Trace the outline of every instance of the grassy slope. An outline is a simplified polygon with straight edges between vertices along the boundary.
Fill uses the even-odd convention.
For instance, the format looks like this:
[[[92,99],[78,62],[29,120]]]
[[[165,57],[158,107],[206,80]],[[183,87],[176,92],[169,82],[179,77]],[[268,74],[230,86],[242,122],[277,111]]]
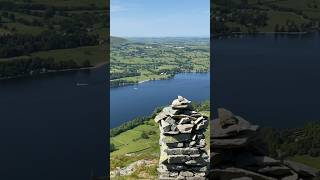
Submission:
[[[151,176],[156,175],[155,172],[147,172],[157,167],[157,161],[158,163],[160,149],[159,144],[159,130],[158,123],[157,125],[152,118],[144,124],[132,129],[122,133],[110,139],[110,142],[114,144],[118,150],[111,153],[111,165],[110,163],[111,171],[117,167],[125,167],[131,163],[143,159],[149,160],[153,160],[156,162],[155,165],[145,169],[139,169],[139,171],[146,173],[151,173]],[[157,133],[150,135],[148,139],[142,139],[140,136],[143,131],[147,132],[153,131]],[[206,149],[207,149],[209,153],[210,145],[209,147],[210,138],[210,133],[207,129],[206,134],[206,139],[207,145]],[[208,111],[203,111],[202,114],[209,116],[210,112]],[[131,176],[125,178],[133,178],[137,176],[137,172]],[[128,156],[129,153],[132,156]]]
[[[81,64],[86,60],[90,61],[91,65],[95,66],[105,62],[107,61],[107,51],[106,53],[107,46],[105,45],[100,45],[98,46],[88,46],[76,48],[68,49],[64,49],[45,51],[36,52],[29,55],[30,57],[34,57],[47,58],[52,57],[58,61],[70,60],[74,60],[76,63]],[[6,58],[0,58],[0,61],[9,61],[21,58],[25,58],[29,56],[18,56],[20,57]]]
[[[110,154],[110,170],[114,170],[117,167],[125,167],[134,162],[142,159],[147,160],[152,160],[155,162],[152,166],[137,170],[138,171],[129,176],[114,178],[117,179],[128,179],[132,178],[133,179],[138,178],[139,172],[143,172],[147,175],[149,179],[156,177],[156,171],[159,155],[160,148],[158,143],[159,139],[159,129],[157,124],[152,119],[144,124],[122,133],[110,139],[110,142],[114,144],[118,150],[115,151]],[[150,135],[148,139],[144,139],[140,137],[143,130],[147,133],[151,131],[155,132],[154,134]],[[132,156],[128,156],[129,153]]]
[[[111,46],[114,46],[119,45],[123,43],[128,42],[128,40],[124,38],[112,36],[110,38],[110,42]]]
[[[304,164],[308,165],[308,166],[316,168],[320,170],[320,157],[313,157],[306,155],[299,155],[289,158],[291,160]]]
[[[89,60],[92,65],[97,65],[107,61],[107,53],[108,45],[99,45],[95,46],[90,46],[68,49],[64,49],[36,52],[29,55],[35,57],[52,57],[59,61],[72,59],[80,65],[84,60]],[[100,9],[106,7],[106,0],[32,0],[32,3],[37,4],[42,4],[51,6],[64,7],[89,7],[92,3],[96,7]],[[0,35],[9,34],[28,34],[37,35],[48,29],[45,25],[41,27],[37,26],[25,25],[18,22],[12,22],[6,18],[1,19],[6,22],[4,23],[9,29],[0,28]],[[102,28],[100,24],[96,24],[94,29],[92,33],[97,33],[102,39],[106,39],[108,34],[108,28]],[[16,19],[21,18],[31,21],[34,19],[40,20],[41,22],[42,18],[40,17],[34,16],[18,12],[8,12],[11,14],[15,14]],[[84,10],[86,11],[76,12],[71,11],[71,13],[77,13],[96,12],[96,10]],[[66,19],[68,17],[56,16],[52,20]],[[14,57],[12,58],[4,58],[0,60],[13,60],[21,57]],[[16,3],[24,3],[24,0],[17,0]],[[100,10],[97,12],[105,14],[106,12]],[[0,0],[1,1],[11,1],[9,0]],[[15,31],[11,31],[14,27]],[[0,10],[0,15],[2,12]]]
[[[137,127],[133,129],[127,131],[120,134],[115,137],[111,138],[111,142],[115,145],[118,150],[113,152],[112,151],[112,156],[122,155],[127,154],[139,152],[149,152],[147,151],[153,152],[157,152],[159,149],[157,143],[155,143],[159,138],[159,129],[157,126],[157,124],[153,123],[153,120],[149,120],[148,124],[144,124]],[[155,134],[149,136],[149,138],[147,139],[140,138],[141,135],[143,131],[147,132],[147,133],[154,130]]]
[[[53,50],[49,51],[40,52],[32,53],[31,56],[34,57],[40,57],[44,58],[53,57],[57,60],[59,61],[72,59],[78,63],[82,63],[83,61],[88,60],[90,61],[92,65],[98,65],[99,63],[106,62],[107,58],[107,54],[106,52],[107,46],[105,45],[100,45],[98,46],[88,46],[70,49]]]

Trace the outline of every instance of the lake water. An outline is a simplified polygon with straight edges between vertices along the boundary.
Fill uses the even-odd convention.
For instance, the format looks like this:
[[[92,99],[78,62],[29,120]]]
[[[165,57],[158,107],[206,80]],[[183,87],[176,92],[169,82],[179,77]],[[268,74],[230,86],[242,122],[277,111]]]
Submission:
[[[106,174],[107,160],[107,152],[106,148],[107,138],[107,86],[106,67],[98,69],[90,72],[73,72],[44,75],[39,77],[15,79],[0,82],[0,139],[1,143],[0,154],[0,179],[17,180],[23,179],[42,180],[68,180],[72,179],[83,180],[90,180],[91,171],[96,175],[102,176]],[[77,83],[88,84],[87,86],[77,86]]]
[[[123,123],[133,119],[137,117],[143,116],[150,115],[156,107],[165,106],[169,104],[179,95],[181,95],[192,101],[200,102],[206,100],[210,98],[210,73],[181,73],[183,74],[178,74],[172,79],[166,80],[150,81],[146,82],[136,85],[113,88],[110,91],[110,127],[112,128],[120,125]]]
[[[260,125],[272,127],[297,127],[302,125],[308,121],[319,121],[320,93],[320,40],[319,36],[316,32],[315,34],[276,37],[272,35],[246,36],[242,38],[236,38],[217,40],[214,41],[211,54],[213,55],[212,66],[213,75],[212,94],[212,99],[215,110],[218,107],[224,107],[245,118]]]

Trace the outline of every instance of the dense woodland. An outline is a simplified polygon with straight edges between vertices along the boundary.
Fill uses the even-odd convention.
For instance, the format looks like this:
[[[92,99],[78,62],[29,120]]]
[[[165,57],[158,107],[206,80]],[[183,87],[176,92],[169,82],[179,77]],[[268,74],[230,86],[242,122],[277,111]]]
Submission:
[[[211,19],[214,25],[211,30],[214,36],[225,35],[229,35],[233,33],[246,33],[253,34],[259,32],[279,32],[283,33],[288,32],[309,32],[319,28],[320,14],[320,6],[318,9],[319,2],[304,1],[305,7],[297,5],[297,1],[289,0],[276,1],[260,0],[217,0],[213,6]]]
[[[27,55],[34,52],[40,51],[44,51],[56,49],[64,49],[73,48],[83,46],[97,45],[98,41],[98,37],[93,35],[88,35],[87,33],[78,31],[69,34],[65,33],[59,33],[53,30],[48,30],[36,36],[30,35],[4,35],[0,37],[0,58],[16,57],[17,56]]]
[[[91,59],[72,59],[68,58],[62,59],[57,59],[53,54],[48,57],[35,57],[32,53],[45,52],[51,50],[66,50],[81,47],[89,47],[98,46],[106,42],[107,38],[105,35],[108,32],[98,32],[97,27],[107,30],[107,16],[106,6],[98,6],[93,3],[89,3],[79,6],[68,6],[56,5],[53,3],[36,3],[30,0],[22,1],[0,1],[0,79],[10,77],[43,73],[52,70],[74,69],[84,67],[92,67]],[[57,4],[62,3],[57,1]]]
[[[278,130],[270,128],[266,128],[262,129],[262,133],[264,141],[268,145],[270,155],[274,157],[283,159],[289,157],[297,155],[308,155],[312,157],[320,157],[320,122],[312,122],[306,124],[303,128],[299,129],[292,129]]]

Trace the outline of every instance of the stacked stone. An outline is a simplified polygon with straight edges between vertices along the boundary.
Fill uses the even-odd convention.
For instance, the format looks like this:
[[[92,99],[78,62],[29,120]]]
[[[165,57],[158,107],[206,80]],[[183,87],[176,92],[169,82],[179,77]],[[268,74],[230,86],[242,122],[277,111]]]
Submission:
[[[218,119],[214,120],[211,125],[211,138],[210,142],[211,152],[210,156],[211,168],[210,178],[217,180],[295,180],[314,180],[320,177],[319,171],[308,166],[290,161],[280,161],[267,156],[267,148],[263,145],[258,133],[259,127],[255,125],[252,125],[247,121],[238,116],[233,115],[231,112],[224,109],[218,109]]]
[[[208,118],[193,110],[189,101],[185,98],[178,96],[178,98],[174,100],[170,106],[166,107],[155,117],[155,121],[159,124],[160,132],[160,138],[159,142],[161,151],[160,156],[158,172],[159,172],[159,179],[163,180],[176,179],[182,179],[199,180],[206,179],[209,163],[209,157],[207,152],[205,149],[205,138],[204,134],[208,125]]]

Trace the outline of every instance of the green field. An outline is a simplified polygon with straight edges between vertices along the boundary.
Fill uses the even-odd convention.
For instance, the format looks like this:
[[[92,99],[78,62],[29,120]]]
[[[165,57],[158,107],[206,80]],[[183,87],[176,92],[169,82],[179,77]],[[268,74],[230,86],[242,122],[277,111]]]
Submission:
[[[159,150],[159,146],[157,142],[159,139],[159,129],[157,124],[153,123],[153,120],[149,120],[148,123],[139,126],[135,128],[122,133],[115,137],[111,138],[111,142],[115,145],[118,150],[112,152],[112,156],[122,155],[127,154],[139,152],[144,152],[144,153],[149,151],[152,152],[158,152]],[[148,133],[155,133],[151,135],[150,135],[148,139],[146,139],[140,138],[143,131],[147,132]]]
[[[160,131],[157,123],[152,119],[151,119],[143,124],[122,133],[110,139],[110,143],[114,144],[117,150],[113,151],[110,155],[110,170],[114,170],[118,167],[125,167],[134,162],[140,160],[151,160],[155,163],[151,165],[153,166],[142,168],[138,168],[135,173],[127,177],[118,177],[114,179],[120,179],[141,178],[141,174],[148,178],[152,179],[156,179],[157,175],[155,169],[157,168],[158,160],[160,155],[159,136]],[[210,138],[209,126],[205,135],[207,144],[206,148],[209,154],[210,150],[210,144],[209,146]],[[147,139],[141,137],[142,132],[149,134]],[[209,116],[210,112],[208,111],[199,112],[204,115]]]
[[[306,155],[299,155],[289,158],[290,160],[298,162],[309,166],[312,167],[316,168],[320,170],[320,157],[313,157]]]
[[[111,37],[111,60],[110,65],[111,83],[116,83],[117,81],[121,81],[135,83],[148,80],[152,80],[167,79],[180,72],[208,72],[210,65],[209,38],[193,38],[195,39],[187,38],[180,39],[170,38],[161,38],[157,39],[153,38],[137,39],[136,38],[127,40],[122,38]]]
[[[107,55],[106,51],[107,47],[106,45],[102,45],[98,46],[90,46],[75,48],[70,49],[52,50],[49,51],[32,53],[31,56],[33,57],[37,57],[46,58],[53,57],[59,61],[61,61],[71,59],[75,61],[80,64],[84,62],[86,60],[88,60],[95,66],[107,61]]]
[[[114,170],[117,167],[125,167],[134,162],[142,159],[147,160],[153,160],[155,163],[151,167],[147,168],[140,169],[136,172],[128,177],[121,177],[125,179],[132,178],[137,178],[141,172],[148,174],[148,178],[156,178],[156,171],[159,155],[160,150],[158,140],[159,142],[159,129],[157,125],[152,118],[144,124],[130,130],[124,132],[110,139],[110,143],[114,144],[117,150],[110,154],[110,170]],[[141,135],[143,131],[150,135],[148,139],[142,138],[141,139]],[[155,170],[150,172],[150,168],[151,169]],[[117,179],[122,179],[118,177]]]

